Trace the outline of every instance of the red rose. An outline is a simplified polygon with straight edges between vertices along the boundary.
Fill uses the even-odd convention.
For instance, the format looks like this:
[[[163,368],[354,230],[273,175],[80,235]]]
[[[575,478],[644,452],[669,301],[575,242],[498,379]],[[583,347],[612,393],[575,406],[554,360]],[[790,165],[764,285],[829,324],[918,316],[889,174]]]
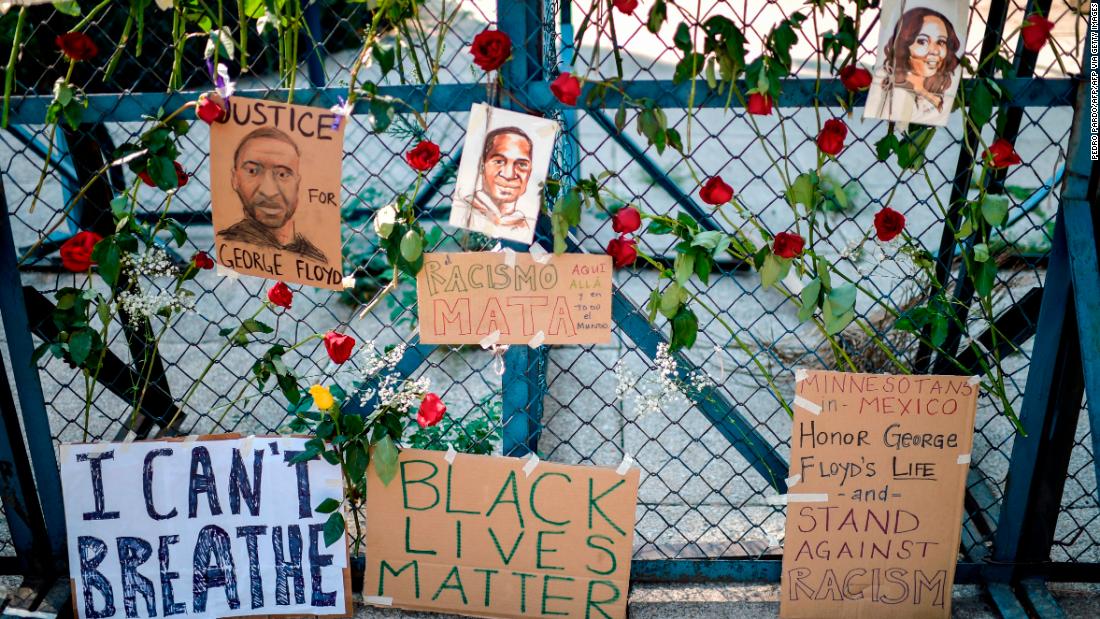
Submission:
[[[621,236],[611,240],[606,249],[606,253],[613,257],[613,263],[616,268],[623,268],[633,265],[637,258],[636,240],[627,238]]]
[[[866,69],[853,65],[849,65],[840,69],[839,75],[842,83],[847,90],[851,92],[856,92],[866,90],[870,87],[872,80],[871,73]]]
[[[178,162],[173,162],[177,178],[177,188],[182,187],[188,183],[189,176]],[[138,175],[143,183],[151,187],[156,187],[156,184],[147,170],[139,173]]]
[[[628,206],[618,210],[612,217],[612,225],[615,232],[621,234],[628,234],[637,231],[641,226],[641,217],[638,211],[634,207]]]
[[[989,147],[982,156],[994,169],[1002,169],[1022,163],[1021,159],[1014,149],[1012,144],[1003,138],[998,138]]]
[[[342,364],[350,358],[356,343],[353,337],[333,331],[330,331],[324,335],[324,345],[328,354],[332,361],[338,364]]]
[[[550,88],[554,96],[563,103],[571,106],[575,105],[579,97],[581,88],[578,80],[570,73],[562,73],[550,84]]]
[[[758,115],[771,115],[773,107],[773,100],[770,95],[758,93],[751,93],[748,99],[746,109],[749,114]]]
[[[83,272],[88,270],[93,263],[92,254],[95,245],[104,238],[95,232],[87,231],[81,231],[67,240],[61,247],[59,251],[63,266],[67,269],[74,272]]]
[[[773,253],[781,258],[792,259],[802,253],[805,241],[800,235],[788,232],[780,232],[775,236],[773,244]]]
[[[81,32],[69,32],[55,37],[55,43],[60,50],[69,58],[76,61],[83,61],[93,59],[98,53],[98,48],[92,39],[87,35]]]
[[[730,201],[733,196],[733,189],[718,176],[715,176],[708,179],[700,190],[700,196],[707,204],[716,206],[724,204]]]
[[[1026,18],[1021,28],[1021,35],[1025,48],[1032,52],[1039,52],[1050,38],[1050,34],[1054,26],[1054,23],[1038,14],[1032,14]]]
[[[192,258],[192,262],[197,269],[209,270],[214,268],[215,264],[211,257],[206,252],[200,251],[194,254]]]
[[[282,307],[290,310],[293,299],[293,293],[286,284],[282,282],[277,282],[268,292],[268,300],[273,304]]]
[[[196,108],[196,115],[202,120],[208,124],[212,124],[215,122],[225,122],[228,118],[228,110],[218,102],[204,94],[200,97],[198,105]]]
[[[624,14],[632,15],[634,10],[636,9],[639,3],[638,0],[613,0],[614,7]]]
[[[826,154],[835,156],[843,149],[844,143],[848,130],[845,124],[839,119],[830,119],[825,121],[824,127],[817,138],[817,144],[820,150]]]
[[[488,29],[476,35],[470,48],[475,64],[485,71],[493,71],[502,66],[511,56],[512,48],[511,42],[508,36],[500,31]]]
[[[436,165],[440,159],[440,151],[438,146],[432,142],[427,140],[422,140],[412,149],[405,154],[406,161],[414,169],[420,172],[426,172]]]
[[[879,241],[886,242],[891,241],[903,231],[905,223],[905,218],[903,214],[888,207],[885,207],[874,216],[874,224]]]
[[[434,426],[440,422],[447,410],[446,405],[442,402],[440,397],[433,393],[427,393],[422,400],[417,415],[417,421],[421,428],[426,428]]]

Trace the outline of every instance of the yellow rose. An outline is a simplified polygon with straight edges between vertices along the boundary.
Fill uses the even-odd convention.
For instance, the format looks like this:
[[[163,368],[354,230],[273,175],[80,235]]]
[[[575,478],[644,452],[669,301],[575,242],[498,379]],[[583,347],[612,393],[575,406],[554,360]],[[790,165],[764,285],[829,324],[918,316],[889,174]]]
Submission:
[[[309,390],[310,395],[312,396],[318,410],[326,411],[334,405],[334,399],[328,388],[320,385],[313,385]]]

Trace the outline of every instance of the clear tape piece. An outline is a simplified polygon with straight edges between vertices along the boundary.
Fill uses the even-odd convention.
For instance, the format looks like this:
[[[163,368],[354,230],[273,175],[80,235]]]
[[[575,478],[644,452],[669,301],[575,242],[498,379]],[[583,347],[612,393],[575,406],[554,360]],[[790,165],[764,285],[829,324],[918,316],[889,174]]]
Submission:
[[[800,382],[804,380],[808,377],[808,371],[804,368],[797,368],[795,371],[795,381],[796,383]]]
[[[957,456],[956,464],[969,464],[971,461],[971,456],[970,452],[965,454],[961,454]]]
[[[533,472],[540,462],[539,457],[535,453],[531,453],[526,464],[524,464],[523,469],[526,477],[529,477],[532,472]]]
[[[364,602],[368,604],[386,606],[392,606],[393,598],[388,596],[375,596],[371,595],[369,596],[364,596]]]
[[[616,473],[621,476],[626,474],[628,472],[635,462],[634,458],[629,454],[624,453],[622,461],[616,469]]]
[[[792,503],[803,503],[828,502],[828,495],[824,493],[788,493],[788,494],[765,497],[765,503],[772,505],[786,505]]]
[[[802,478],[801,474],[796,474],[785,479],[786,484],[788,488],[792,487],[799,483]]]
[[[534,335],[528,343],[528,346],[532,348],[536,348],[542,345],[545,340],[545,335],[544,331],[540,330]]]
[[[448,448],[446,454],[444,458],[449,464],[453,464],[454,461],[457,455],[457,452],[452,445],[448,442]]]
[[[794,398],[793,405],[801,408],[815,415],[819,415],[821,411],[821,407],[820,405],[805,398],[799,395]]]

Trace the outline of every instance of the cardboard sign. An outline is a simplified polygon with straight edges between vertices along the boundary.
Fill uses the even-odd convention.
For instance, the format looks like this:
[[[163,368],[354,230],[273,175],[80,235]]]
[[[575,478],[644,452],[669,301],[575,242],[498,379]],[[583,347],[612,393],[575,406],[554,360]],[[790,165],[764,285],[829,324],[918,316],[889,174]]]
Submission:
[[[957,376],[894,376],[799,370],[796,390],[782,575],[780,616],[788,618],[829,617],[950,617],[953,578],[961,536],[963,500],[972,444],[978,389],[977,379]]]
[[[636,468],[621,475],[612,469],[554,464],[525,459],[457,454],[450,463],[446,453],[409,449],[401,452],[398,474],[384,487],[373,465],[368,472],[366,566],[364,596],[366,603],[487,617],[554,616],[585,618],[625,618],[639,476]]]
[[[497,344],[583,344],[606,343],[610,341],[612,291],[611,281],[612,265],[610,255],[564,254],[540,262],[529,253],[472,252],[468,253],[432,253],[424,255],[424,265],[416,280],[421,342],[433,344],[475,344],[498,332]]]
[[[457,171],[449,224],[499,238],[530,244],[533,239],[543,191],[560,125],[554,120],[502,109],[479,103],[471,109],[461,160]]]
[[[227,117],[211,126],[210,182],[217,263],[236,272],[271,279],[339,290],[343,288],[340,200],[344,121],[336,128],[338,116],[330,110],[232,96]]]
[[[865,108],[865,117],[908,123],[943,126],[947,124],[962,76],[961,60],[965,52],[969,5],[968,0],[887,0],[882,3],[876,62]]]
[[[313,510],[326,498],[341,499],[343,486],[339,468],[320,460],[294,464],[287,461],[305,449],[306,438],[266,437],[164,440],[123,443],[62,444],[60,460],[74,605],[79,617],[212,617],[273,615],[350,616],[352,609],[346,538],[326,547],[322,530],[328,515]]]

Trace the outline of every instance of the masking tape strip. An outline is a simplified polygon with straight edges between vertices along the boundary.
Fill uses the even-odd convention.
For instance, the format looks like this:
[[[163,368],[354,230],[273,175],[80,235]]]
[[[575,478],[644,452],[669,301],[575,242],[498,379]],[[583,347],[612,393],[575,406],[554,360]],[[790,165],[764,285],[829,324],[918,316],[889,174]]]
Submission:
[[[967,384],[972,386],[981,383],[981,377],[978,375],[974,375],[967,378]]]
[[[956,464],[969,464],[971,461],[971,454],[967,453],[965,454],[961,454],[957,456]]]
[[[828,502],[828,495],[824,493],[790,493],[788,494],[765,497],[765,503],[772,505],[786,505],[792,503]]]
[[[368,604],[377,605],[388,606],[392,606],[393,598],[388,596],[364,596],[364,602]]]
[[[801,481],[801,474],[797,474],[792,476],[785,479],[786,484],[788,487],[792,487]]]
[[[499,340],[501,336],[500,330],[495,330],[480,340],[479,345],[484,349],[489,349],[493,347]]]
[[[527,463],[522,467],[526,477],[529,477],[534,470],[540,462],[539,457],[535,453],[531,453]]]
[[[797,394],[793,402],[794,406],[800,407],[809,412],[815,415],[819,415],[821,411],[821,406]]]
[[[191,434],[184,438],[183,443],[188,444],[196,442],[198,440],[199,436],[194,434]]]
[[[536,348],[542,345],[545,340],[545,335],[544,331],[540,330],[534,335],[528,343],[528,346],[532,348]]]
[[[456,451],[450,443],[448,443],[448,447],[447,452],[444,459],[449,463],[447,464],[453,464],[454,461],[457,455]]]
[[[616,474],[623,476],[630,470],[633,465],[635,461],[633,457],[629,454],[624,453],[622,462],[619,465],[616,470]]]
[[[86,448],[85,453],[92,455],[97,455],[110,449],[113,447],[113,444],[108,442],[97,442],[91,444]]]
[[[804,368],[797,368],[795,371],[795,379],[796,383],[800,382],[804,380],[808,377],[808,371]]]
[[[769,544],[768,548],[777,548],[781,546],[781,541],[770,532],[765,532],[767,541],[768,545]]]
[[[505,265],[509,267],[515,267],[516,263],[516,253],[513,249],[509,248],[503,248],[504,260]]]
[[[255,435],[250,435],[242,439],[240,451],[242,455],[251,453]]]
[[[531,245],[529,250],[534,260],[540,264],[546,264],[553,258],[553,254],[546,251],[541,245],[536,242]]]
[[[216,273],[218,276],[225,277],[234,280],[238,280],[241,274],[219,263],[216,266]]]
[[[6,616],[10,616],[34,618],[47,619],[56,619],[57,613],[38,611],[34,611],[10,607],[3,610],[3,614]]]
[[[342,278],[342,287],[345,289],[354,288],[356,284],[356,279],[354,275],[349,275]]]

